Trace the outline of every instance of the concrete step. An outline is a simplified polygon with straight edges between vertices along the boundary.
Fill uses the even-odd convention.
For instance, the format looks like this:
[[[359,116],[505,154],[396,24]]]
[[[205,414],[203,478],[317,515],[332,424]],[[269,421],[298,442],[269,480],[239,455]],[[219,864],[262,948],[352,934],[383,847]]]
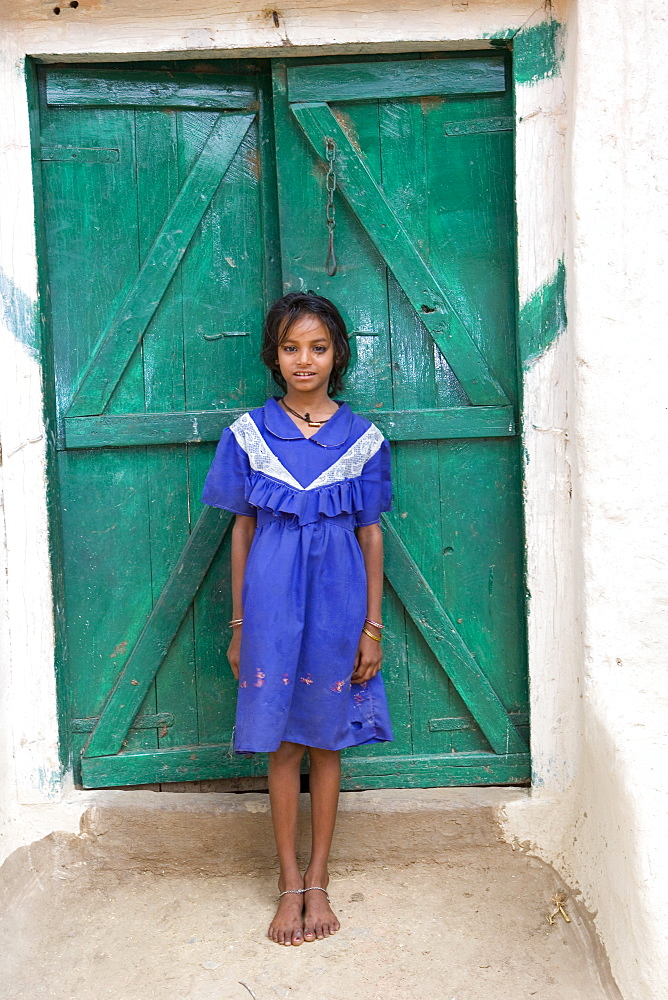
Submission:
[[[81,826],[88,860],[98,866],[117,865],[146,868],[156,864],[163,870],[174,870],[196,858],[199,869],[212,874],[232,874],[255,870],[274,870],[275,852],[271,828],[268,795],[260,793],[167,794],[163,793],[114,791],[101,794],[97,804],[85,814]],[[350,864],[360,860],[406,863],[446,854],[455,845],[490,845],[500,841],[499,811],[509,802],[526,796],[526,790],[510,788],[441,788],[431,789],[342,792],[332,859],[332,864]],[[306,856],[309,848],[308,795],[301,795],[300,850]]]
[[[83,819],[81,837],[57,834],[15,853],[0,873],[0,978],[3,1000],[231,1000],[276,1000],[412,1000],[423,995],[455,1000],[620,1000],[598,943],[592,919],[550,867],[501,841],[498,817],[505,804],[525,791],[493,788],[347,793],[343,795],[331,870],[330,895],[343,926],[332,939],[287,949],[269,942],[265,933],[275,905],[276,877],[267,795],[118,792],[101,793]],[[548,921],[556,892],[563,892],[568,923],[560,913],[552,926]]]

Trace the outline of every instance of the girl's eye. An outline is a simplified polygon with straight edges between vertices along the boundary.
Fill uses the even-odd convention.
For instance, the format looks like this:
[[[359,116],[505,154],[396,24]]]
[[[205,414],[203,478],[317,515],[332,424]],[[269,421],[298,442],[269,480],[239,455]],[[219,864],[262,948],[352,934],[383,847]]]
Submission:
[[[322,345],[317,345],[314,349],[315,352],[320,353],[324,353],[326,352],[328,348]]]

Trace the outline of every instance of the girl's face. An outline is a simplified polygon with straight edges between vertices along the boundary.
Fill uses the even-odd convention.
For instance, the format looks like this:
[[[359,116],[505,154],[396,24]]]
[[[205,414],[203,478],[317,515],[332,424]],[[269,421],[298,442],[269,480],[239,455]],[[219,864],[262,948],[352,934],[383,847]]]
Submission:
[[[312,314],[304,314],[295,321],[278,347],[278,366],[290,392],[316,392],[323,389],[326,395],[334,362],[334,350],[330,334],[327,328],[318,317]]]

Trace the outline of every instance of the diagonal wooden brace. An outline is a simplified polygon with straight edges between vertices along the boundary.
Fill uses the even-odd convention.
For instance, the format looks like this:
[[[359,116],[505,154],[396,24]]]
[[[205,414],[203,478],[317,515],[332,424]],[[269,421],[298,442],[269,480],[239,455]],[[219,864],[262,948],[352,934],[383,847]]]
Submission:
[[[448,294],[431,271],[414,244],[350,138],[326,103],[291,104],[292,112],[317,155],[324,159],[326,137],[333,138],[337,146],[337,186],[388,266],[474,405],[509,405],[509,400],[485,361]]]
[[[221,113],[195,164],[185,180],[150,250],[118,311],[104,332],[83,375],[68,412],[68,416],[99,415],[103,412],[155,313],[213,197],[256,115],[225,115]]]
[[[194,527],[165,586],[162,591],[112,691],[100,717],[83,752],[83,757],[95,757],[117,754],[166,655],[179,627],[201,584],[232,520],[232,515],[212,507],[205,507]]]
[[[526,753],[528,749],[479,664],[457,631],[453,622],[435,595],[389,519],[383,514],[385,545],[385,575],[439,663],[451,681],[493,749],[498,754]]]

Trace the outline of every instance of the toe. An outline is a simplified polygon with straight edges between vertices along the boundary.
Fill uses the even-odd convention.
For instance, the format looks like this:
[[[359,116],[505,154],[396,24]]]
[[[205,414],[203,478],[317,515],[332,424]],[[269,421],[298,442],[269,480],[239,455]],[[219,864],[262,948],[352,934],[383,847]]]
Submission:
[[[292,937],[292,945],[297,946],[301,945],[303,942],[303,938],[301,929],[298,929],[293,932]]]

